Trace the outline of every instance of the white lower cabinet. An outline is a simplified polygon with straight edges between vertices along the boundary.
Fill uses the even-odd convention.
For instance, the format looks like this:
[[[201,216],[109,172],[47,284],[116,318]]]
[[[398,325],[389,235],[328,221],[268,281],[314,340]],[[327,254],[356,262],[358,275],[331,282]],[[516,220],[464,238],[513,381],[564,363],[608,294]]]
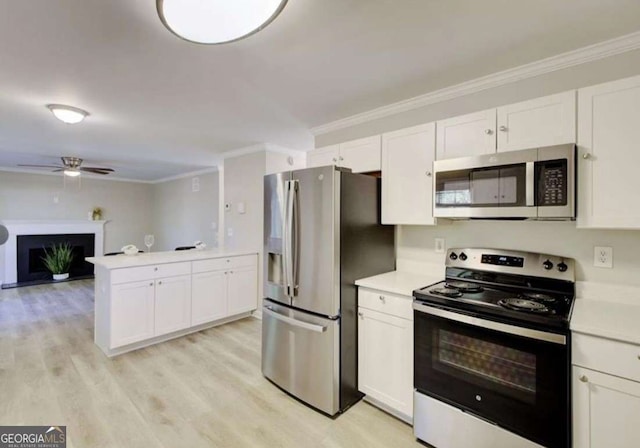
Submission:
[[[227,275],[225,271],[211,271],[193,274],[192,281],[192,300],[191,315],[192,325],[197,325],[215,320],[227,316]]]
[[[198,260],[193,262],[160,264],[156,266],[148,266],[114,269],[106,282],[96,280],[96,342],[107,355],[111,356],[169,338],[185,334],[190,330],[197,331],[204,324],[244,315],[256,309],[258,296],[257,255],[239,256]],[[102,314],[103,308],[108,314],[108,320]],[[171,272],[175,275],[163,277]]]
[[[359,292],[358,325],[358,388],[374,404],[410,423],[413,416],[413,320],[406,317],[411,316],[412,298],[393,295],[388,293],[360,288]]]
[[[572,354],[573,448],[621,448],[640,447],[640,346],[575,332],[572,339]]]
[[[257,269],[253,266],[245,266],[231,269],[227,277],[228,299],[228,313],[231,315],[253,310],[257,308]]]
[[[111,313],[111,334],[110,347],[119,347],[150,338],[154,336],[154,319],[155,285],[153,280],[113,285],[112,290]]]
[[[154,335],[157,336],[180,330],[191,326],[191,275],[184,275],[156,280],[155,291],[155,328]]]
[[[574,366],[573,371],[573,406],[574,448],[628,448],[640,446],[640,383],[612,375]]]

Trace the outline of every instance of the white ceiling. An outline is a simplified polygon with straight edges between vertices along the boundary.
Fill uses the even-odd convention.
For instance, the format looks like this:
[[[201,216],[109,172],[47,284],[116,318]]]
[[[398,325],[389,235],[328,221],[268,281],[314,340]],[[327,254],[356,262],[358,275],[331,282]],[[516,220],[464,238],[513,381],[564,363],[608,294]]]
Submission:
[[[218,153],[263,142],[295,149],[309,149],[312,145],[311,127],[467,80],[636,31],[640,26],[640,1],[629,0],[290,0],[279,18],[262,31],[240,42],[218,46],[195,45],[179,39],[163,27],[156,14],[155,0],[0,0],[0,153],[0,165],[15,165],[18,155],[28,154],[41,162],[63,155],[84,157],[96,164],[130,164],[127,176],[147,180],[216,164]],[[48,103],[62,103],[86,109],[92,114],[82,125],[69,126],[56,121],[44,106]],[[148,174],[155,164],[158,173]]]

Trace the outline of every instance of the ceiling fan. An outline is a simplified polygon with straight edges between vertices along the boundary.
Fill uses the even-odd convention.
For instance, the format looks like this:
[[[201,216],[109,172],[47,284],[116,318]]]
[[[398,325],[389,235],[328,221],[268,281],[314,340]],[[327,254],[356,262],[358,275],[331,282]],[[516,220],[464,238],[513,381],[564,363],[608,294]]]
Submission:
[[[54,168],[51,172],[62,172],[67,176],[74,177],[78,176],[83,172],[105,175],[115,172],[112,168],[94,167],[81,167],[83,159],[74,157],[61,157],[62,162],[62,166],[58,165],[38,165],[20,164],[17,166],[39,168]]]

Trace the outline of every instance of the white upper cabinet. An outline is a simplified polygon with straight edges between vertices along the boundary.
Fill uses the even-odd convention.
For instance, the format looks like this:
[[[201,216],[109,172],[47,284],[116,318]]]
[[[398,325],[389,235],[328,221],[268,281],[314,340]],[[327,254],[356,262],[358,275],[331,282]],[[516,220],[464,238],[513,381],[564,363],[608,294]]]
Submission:
[[[355,173],[372,172],[381,171],[381,135],[364,138],[343,143],[324,147],[312,150],[307,153],[307,167],[314,167],[332,165],[349,168]]]
[[[331,165],[338,165],[339,157],[339,145],[333,145],[325,147],[312,150],[307,153],[307,167],[315,167]]]
[[[433,216],[433,177],[432,170],[435,151],[435,123],[430,123],[388,133],[382,135],[382,224],[416,224],[431,225],[435,223]]]
[[[640,137],[640,76],[629,78],[578,90],[578,210],[577,225],[581,227],[602,228],[640,228],[640,200],[637,195],[640,190],[640,177],[637,170],[640,165],[640,152],[638,148]]]
[[[355,173],[381,171],[381,135],[360,139],[340,144],[339,166],[350,168]]]
[[[576,91],[567,92],[535,99],[497,108],[497,152],[517,150],[568,143],[576,143]]]
[[[496,147],[496,109],[492,109],[443,120],[437,122],[437,131],[436,160],[495,153]]]
[[[570,91],[544,97],[443,120],[437,122],[437,135],[436,156],[437,160],[519,150],[568,143],[576,143],[576,91]]]

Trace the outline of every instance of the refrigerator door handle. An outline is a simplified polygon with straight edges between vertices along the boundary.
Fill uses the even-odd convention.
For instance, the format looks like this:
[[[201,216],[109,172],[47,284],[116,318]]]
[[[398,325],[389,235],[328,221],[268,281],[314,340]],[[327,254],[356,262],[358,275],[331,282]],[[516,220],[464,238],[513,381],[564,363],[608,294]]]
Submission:
[[[291,194],[292,192],[292,201],[291,216],[290,220],[292,224],[291,228],[293,236],[292,239],[291,251],[292,257],[292,288],[291,295],[295,297],[298,293],[299,281],[299,238],[300,234],[299,227],[299,198],[298,194],[299,184],[297,180],[292,181]]]
[[[269,306],[265,306],[263,309],[263,312],[270,316],[274,318],[290,325],[305,329],[311,331],[319,333],[323,333],[327,330],[326,326],[317,325],[297,320],[293,318],[280,314],[273,310],[273,308]]]
[[[287,294],[291,299],[294,295],[293,262],[294,262],[293,255],[293,203],[294,196],[293,189],[294,181],[287,181],[286,184],[285,214],[284,253],[284,258],[285,278]]]

